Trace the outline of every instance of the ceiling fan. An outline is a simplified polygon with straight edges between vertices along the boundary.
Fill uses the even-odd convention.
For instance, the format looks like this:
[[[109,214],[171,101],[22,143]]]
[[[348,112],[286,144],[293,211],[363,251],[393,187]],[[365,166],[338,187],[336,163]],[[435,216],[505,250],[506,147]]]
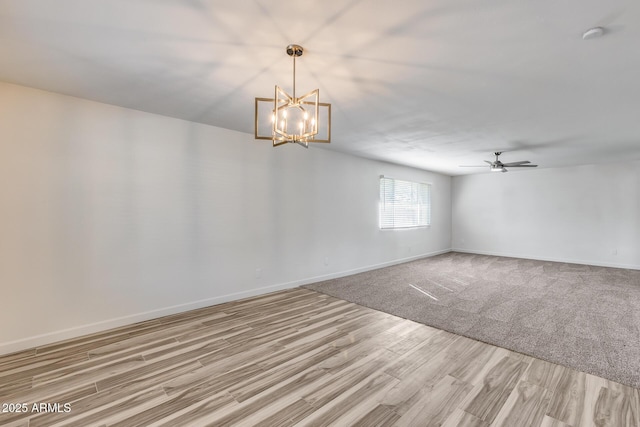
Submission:
[[[529,161],[520,161],[507,163],[503,163],[499,160],[499,156],[503,153],[501,152],[495,152],[495,161],[491,162],[486,160],[485,161],[489,166],[491,171],[496,172],[507,172],[507,167],[511,168],[514,167],[536,167],[539,165],[534,165]],[[458,167],[486,167],[486,165],[461,165]]]

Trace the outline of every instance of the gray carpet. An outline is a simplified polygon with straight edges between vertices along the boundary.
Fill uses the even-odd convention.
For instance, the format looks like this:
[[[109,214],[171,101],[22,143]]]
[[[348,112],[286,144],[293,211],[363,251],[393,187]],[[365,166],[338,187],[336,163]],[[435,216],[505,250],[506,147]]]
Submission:
[[[458,253],[446,254],[332,280],[312,284],[304,287],[352,302],[435,327],[616,381],[640,389],[640,271]]]

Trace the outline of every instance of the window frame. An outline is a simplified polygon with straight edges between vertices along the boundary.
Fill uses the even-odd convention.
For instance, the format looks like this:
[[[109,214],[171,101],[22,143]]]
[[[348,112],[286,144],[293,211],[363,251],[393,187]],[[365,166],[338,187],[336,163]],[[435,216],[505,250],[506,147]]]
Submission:
[[[379,175],[379,186],[378,227],[380,231],[407,230],[426,228],[430,228],[432,223],[432,183],[428,182],[421,182],[398,179],[382,175]],[[422,185],[426,186],[426,224],[422,225],[399,226],[383,227],[383,205],[385,202],[383,194],[383,184],[384,180],[390,180],[394,182],[408,183],[417,187]],[[420,204],[417,202],[414,206],[418,209],[420,209]],[[396,216],[394,215],[394,222],[396,222]]]

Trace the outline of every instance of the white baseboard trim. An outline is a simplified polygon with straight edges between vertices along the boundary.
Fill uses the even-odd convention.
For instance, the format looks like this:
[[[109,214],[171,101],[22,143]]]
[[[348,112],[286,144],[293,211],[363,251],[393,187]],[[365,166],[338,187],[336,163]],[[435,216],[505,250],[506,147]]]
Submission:
[[[436,251],[432,252],[386,262],[354,269],[314,277],[290,283],[297,283],[293,286],[299,286],[346,276],[377,269],[421,259],[451,252],[451,249],[446,249],[444,250]]]
[[[83,325],[3,343],[0,343],[0,355],[4,355],[67,340],[132,324],[200,308],[280,290],[295,286],[288,286],[284,284],[251,289],[247,291],[240,292],[157,309]]]
[[[289,282],[256,288],[249,290],[172,306],[116,318],[51,332],[8,342],[0,343],[0,355],[5,355],[50,344],[116,328],[165,316],[227,302],[292,288],[320,281],[333,279],[424,258],[450,252],[452,249],[447,249],[363,267]]]
[[[455,252],[494,256],[512,258],[532,259],[533,260],[556,262],[604,267],[619,268],[625,269],[640,270],[640,265],[594,261],[576,259],[552,257],[545,257],[519,254],[484,251],[471,249],[453,248],[450,251]]]

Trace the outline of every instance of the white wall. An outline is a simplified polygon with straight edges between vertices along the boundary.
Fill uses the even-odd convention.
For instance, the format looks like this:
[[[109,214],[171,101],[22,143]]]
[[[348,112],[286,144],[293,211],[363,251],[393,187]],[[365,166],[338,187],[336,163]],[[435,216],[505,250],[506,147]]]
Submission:
[[[481,174],[455,177],[452,183],[452,245],[455,250],[506,256],[640,269],[640,161],[626,163]]]
[[[141,320],[287,287],[448,250],[451,242],[450,177],[311,147],[308,151],[295,144],[273,149],[268,141],[255,141],[251,135],[17,86],[0,83],[0,354]],[[433,219],[431,228],[406,231],[379,231],[377,207],[380,175],[433,183]]]

